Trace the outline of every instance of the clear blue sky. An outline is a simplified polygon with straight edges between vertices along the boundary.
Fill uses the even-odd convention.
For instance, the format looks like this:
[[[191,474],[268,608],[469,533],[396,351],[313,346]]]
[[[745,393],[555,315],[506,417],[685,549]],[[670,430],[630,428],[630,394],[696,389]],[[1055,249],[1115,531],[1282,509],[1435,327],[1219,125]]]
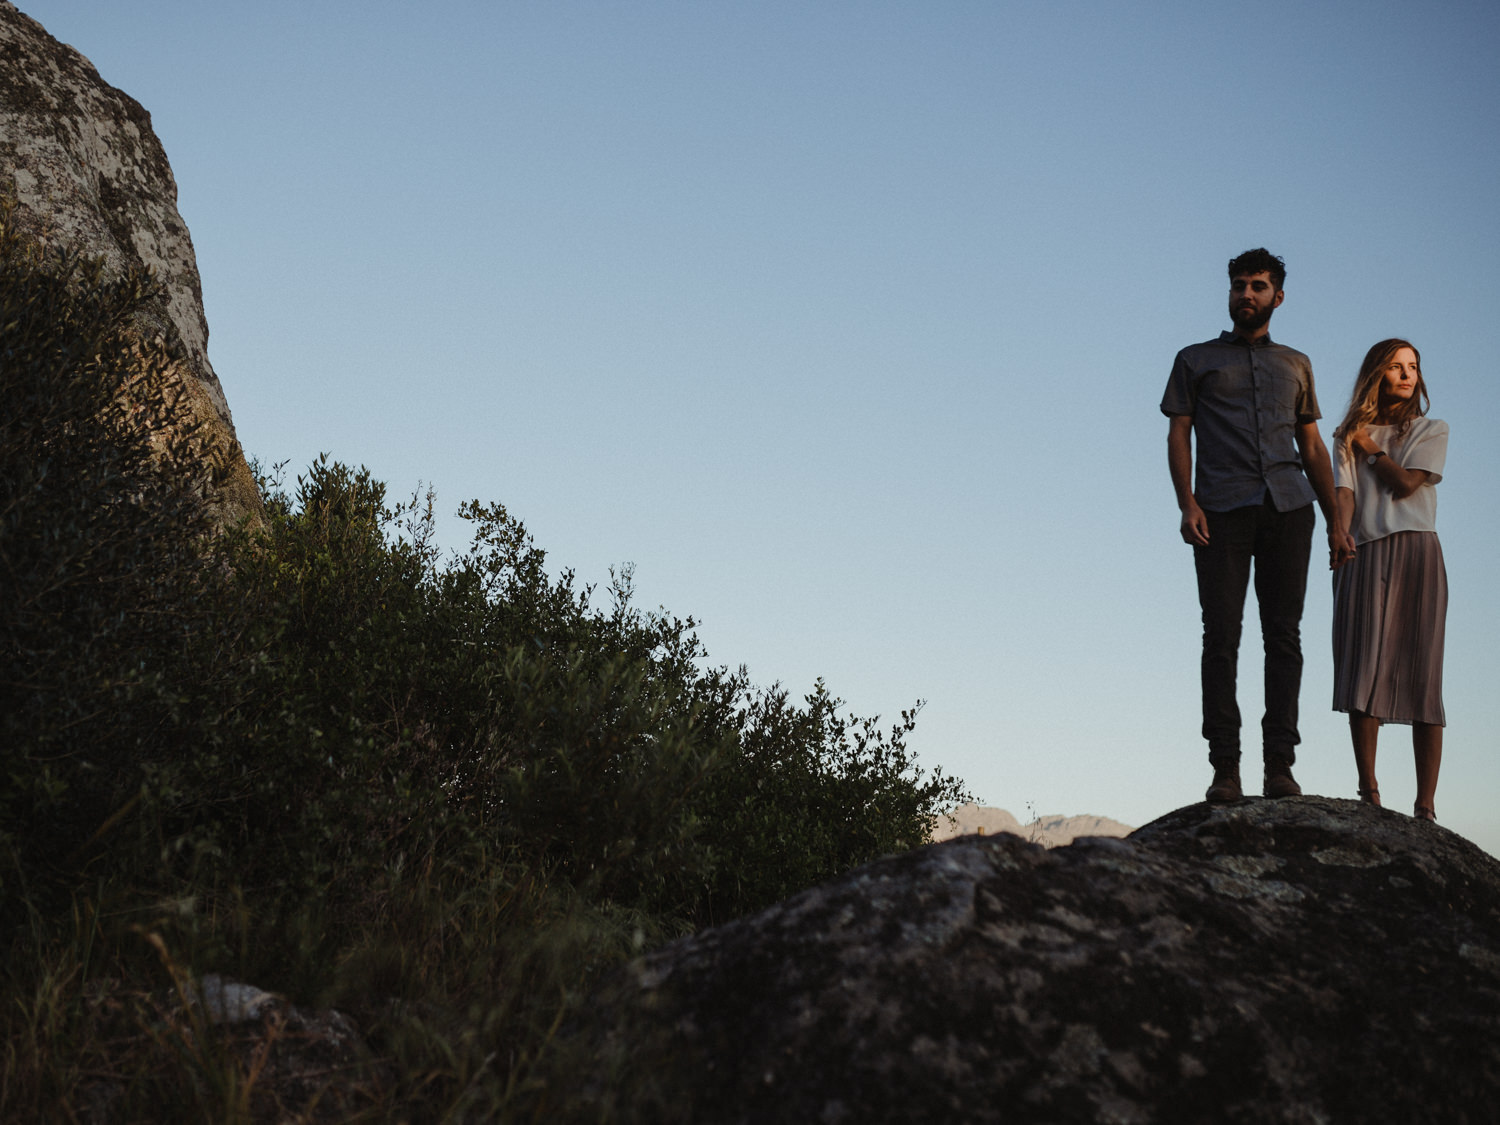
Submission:
[[[502,500],[558,564],[602,584],[611,565],[634,562],[641,603],[699,617],[712,658],[804,692],[819,675],[859,713],[891,717],[920,697],[919,757],[965,778],[979,798],[1017,813],[1095,813],[1138,824],[1200,798],[1210,776],[1197,728],[1198,617],[1190,551],[1179,541],[1158,404],[1175,350],[1226,328],[1227,258],[1262,243],[1287,259],[1290,274],[1272,334],[1312,355],[1329,434],[1367,346],[1394,333],[1418,342],[1437,415],[1453,425],[1438,519],[1452,579],[1446,695],[1450,726],[1437,810],[1443,823],[1500,853],[1500,619],[1495,357],[1500,9],[1491,3],[886,3],[464,3],[21,0],[20,6],[146,106],[171,159],[201,267],[214,361],[248,452],[301,469],[320,451],[369,467],[399,494],[432,482],[450,547],[462,544],[461,500]],[[1355,777],[1343,718],[1330,712],[1329,581],[1315,556],[1305,630],[1301,779],[1307,791],[1353,797]],[[1379,774],[1388,805],[1409,810],[1414,788],[1408,732],[1389,728]],[[1251,600],[1241,679],[1248,740],[1259,720],[1258,637]]]

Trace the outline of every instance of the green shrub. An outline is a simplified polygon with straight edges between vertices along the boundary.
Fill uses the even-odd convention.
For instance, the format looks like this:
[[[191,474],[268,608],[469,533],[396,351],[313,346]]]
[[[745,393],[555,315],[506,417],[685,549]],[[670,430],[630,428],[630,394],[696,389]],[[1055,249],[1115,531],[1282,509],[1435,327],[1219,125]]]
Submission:
[[[520,1097],[559,1020],[603,968],[666,937],[755,910],[854,865],[925,841],[938,811],[966,797],[957,779],[920,770],[906,745],[916,708],[889,729],[850,715],[820,682],[801,702],[709,661],[691,620],[635,607],[628,566],[613,576],[603,604],[567,570],[555,574],[523,525],[499,504],[463,506],[474,536],[467,552],[444,559],[432,545],[432,496],[392,504],[370,473],[320,457],[290,489],[263,477],[264,520],[214,532],[202,499],[214,484],[172,380],[172,357],[135,339],[128,325],[151,284],[140,274],[106,282],[97,263],[40,254],[0,215],[0,735],[5,751],[0,808],[0,921],[9,925],[8,1030],[28,1047],[32,1082],[0,1088],[0,1120],[26,1113],[4,1090],[65,1091],[68,1074],[122,1066],[116,1022],[81,1027],[60,1015],[100,987],[146,997],[163,972],[225,971],[304,1000],[335,1001],[357,1012],[398,1072],[391,1097],[421,1118],[489,1112]],[[168,1096],[193,1105],[205,1087],[166,1078],[136,1085],[140,1106]],[[249,1078],[221,1059],[222,1104],[246,1105]],[[94,954],[69,951],[78,916],[120,920],[86,928]]]
[[[756,691],[743,673],[708,667],[690,621],[634,609],[628,570],[615,577],[608,609],[596,610],[568,572],[550,578],[544,554],[503,506],[466,505],[475,540],[468,554],[441,563],[430,546],[430,509],[415,501],[387,508],[383,488],[368,475],[325,460],[315,463],[290,497],[270,485],[266,530],[228,542],[230,564],[214,637],[237,637],[239,673],[227,677],[199,736],[199,752],[155,780],[175,854],[219,856],[238,882],[252,886],[302,880],[321,894],[360,892],[393,856],[423,864],[478,844],[563,880],[591,898],[700,923],[753,910],[859,862],[925,840],[936,812],[962,795],[955,779],[920,775],[904,743],[914,712],[885,737],[871,720],[849,718],[821,684],[799,707],[782,690]]]
[[[709,835],[719,858],[700,921],[717,921],[769,904],[877,856],[907,850],[929,840],[938,813],[969,798],[960,781],[937,772],[923,776],[904,741],[914,728],[918,706],[904,713],[886,736],[875,719],[848,716],[820,680],[800,707],[781,688],[755,693],[744,700],[738,739],[713,777],[706,816],[717,828]]]
[[[0,745],[5,748],[0,790],[0,854],[11,853],[16,862],[0,869],[0,889],[14,890],[18,871],[40,876],[69,860],[80,863],[91,840],[134,805],[139,793],[141,757],[170,750],[181,692],[192,670],[185,666],[189,637],[200,628],[198,586],[202,537],[208,525],[201,497],[208,486],[196,432],[171,369],[175,357],[134,335],[130,319],[152,294],[151,280],[138,272],[105,282],[100,263],[43,251],[15,231],[10,202],[0,202],[0,487]]]

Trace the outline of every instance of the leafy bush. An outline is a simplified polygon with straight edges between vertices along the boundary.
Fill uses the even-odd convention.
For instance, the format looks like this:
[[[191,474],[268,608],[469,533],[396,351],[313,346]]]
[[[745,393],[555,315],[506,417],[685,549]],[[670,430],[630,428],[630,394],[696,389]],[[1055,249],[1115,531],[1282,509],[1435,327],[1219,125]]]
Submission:
[[[0,743],[6,750],[0,786],[0,848],[17,852],[19,863],[1,876],[53,866],[60,857],[76,857],[98,829],[131,807],[139,792],[135,760],[171,736],[188,637],[200,627],[196,600],[202,535],[208,526],[202,496],[208,486],[195,425],[187,411],[170,354],[134,335],[131,318],[153,294],[150,279],[138,272],[105,282],[99,263],[42,251],[15,232],[9,202],[0,202],[0,493]]]
[[[914,728],[917,707],[905,712],[887,736],[879,730],[877,720],[843,715],[842,705],[820,681],[800,707],[779,687],[743,699],[738,738],[712,779],[706,817],[714,826],[712,845],[723,860],[714,866],[704,921],[716,920],[777,901],[876,856],[907,850],[929,839],[936,812],[968,799],[959,780],[936,773],[924,779],[904,741]]]
[[[13,1098],[67,1098],[71,1073],[104,1069],[119,1027],[81,1029],[67,1011],[95,987],[146,993],[153,973],[220,969],[308,1000],[335,1001],[359,1013],[398,1072],[393,1098],[426,1117],[510,1104],[563,1014],[601,968],[668,936],[757,909],[855,864],[926,840],[938,811],[965,798],[958,780],[918,769],[906,746],[916,709],[888,731],[848,713],[820,682],[802,701],[709,662],[690,620],[634,607],[629,567],[614,575],[603,608],[568,570],[554,576],[524,526],[499,504],[463,506],[474,533],[467,552],[443,559],[432,544],[432,496],[392,504],[370,473],[320,457],[290,489],[263,477],[264,520],[215,532],[203,499],[214,486],[166,353],[135,338],[129,323],[152,283],[140,274],[106,282],[98,264],[39,253],[0,215],[0,733],[6,752],[0,804],[0,920],[11,927],[4,1036],[32,1047],[15,1065],[36,1080],[0,1086],[0,1120],[37,1107]],[[232,1075],[180,1094],[202,1110],[205,1087],[244,1107],[249,1088]],[[121,1104],[148,1106],[168,1095],[148,1081]]]
[[[615,577],[608,610],[594,610],[569,571],[549,578],[544,554],[501,505],[464,507],[475,534],[470,552],[441,564],[430,546],[431,511],[414,500],[388,509],[378,482],[326,459],[314,464],[290,497],[268,485],[268,528],[233,542],[224,604],[233,607],[234,625],[221,616],[215,636],[238,636],[241,673],[223,678],[229,693],[212,707],[214,751],[185,758],[156,788],[173,794],[174,852],[229,857],[239,883],[285,883],[294,873],[312,885],[369,888],[372,871],[397,856],[426,863],[475,846],[498,850],[597,899],[701,924],[753,910],[864,860],[923,841],[936,811],[962,796],[955,778],[922,778],[904,744],[914,711],[886,738],[871,720],[849,718],[821,684],[799,706],[782,690],[756,691],[742,671],[708,668],[692,622],[634,608],[628,569]]]

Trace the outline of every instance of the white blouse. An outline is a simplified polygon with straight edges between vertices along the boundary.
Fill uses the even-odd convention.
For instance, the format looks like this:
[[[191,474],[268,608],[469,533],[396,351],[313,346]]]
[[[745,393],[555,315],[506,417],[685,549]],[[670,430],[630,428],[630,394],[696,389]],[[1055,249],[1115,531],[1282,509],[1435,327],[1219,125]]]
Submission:
[[[1405,435],[1398,438],[1396,426],[1371,425],[1367,428],[1373,440],[1402,468],[1429,472],[1428,481],[1408,497],[1399,500],[1381,483],[1364,455],[1353,453],[1345,441],[1337,441],[1333,469],[1336,489],[1348,489],[1354,493],[1355,507],[1350,529],[1357,546],[1402,531],[1434,531],[1437,505],[1435,485],[1441,480],[1446,457],[1449,428],[1447,422],[1419,416],[1413,420]]]

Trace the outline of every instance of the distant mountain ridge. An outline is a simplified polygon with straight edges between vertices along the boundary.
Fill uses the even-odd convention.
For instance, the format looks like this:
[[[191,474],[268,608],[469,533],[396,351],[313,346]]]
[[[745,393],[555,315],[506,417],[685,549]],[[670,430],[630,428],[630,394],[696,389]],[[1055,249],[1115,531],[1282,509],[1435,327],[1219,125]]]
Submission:
[[[1123,837],[1134,831],[1133,827],[1109,818],[1089,815],[1042,814],[1023,824],[1010,811],[971,803],[957,807],[945,816],[940,816],[932,837],[934,843],[966,835],[991,835],[1009,833],[1050,848],[1067,845],[1077,838],[1090,836]]]

